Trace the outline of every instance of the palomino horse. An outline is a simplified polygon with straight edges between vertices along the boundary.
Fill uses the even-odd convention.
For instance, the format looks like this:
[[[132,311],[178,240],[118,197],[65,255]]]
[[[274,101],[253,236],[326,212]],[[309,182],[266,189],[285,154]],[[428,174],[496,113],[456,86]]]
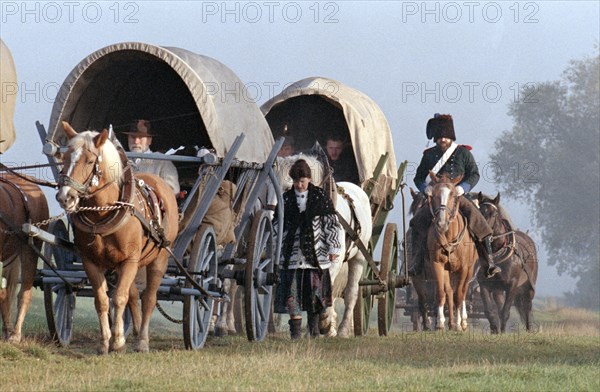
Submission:
[[[36,271],[38,257],[36,252],[27,244],[28,238],[20,231],[22,225],[27,222],[36,223],[46,220],[49,216],[47,201],[41,189],[25,178],[5,172],[0,172],[0,260],[3,264],[3,271],[1,275],[6,279],[7,288],[0,288],[0,312],[3,323],[3,338],[16,343],[21,342],[23,322],[31,302],[33,283]],[[21,284],[18,300],[18,314],[13,328],[12,323],[11,308],[19,281],[19,275]],[[33,237],[33,246],[41,249],[41,241]]]
[[[534,242],[527,234],[520,231],[513,231],[508,218],[500,207],[500,194],[493,199],[487,197],[479,193],[478,198],[480,210],[492,228],[494,239],[492,247],[496,264],[501,265],[502,272],[491,278],[485,277],[483,271],[479,271],[477,275],[485,313],[490,325],[490,331],[494,334],[505,332],[511,308],[514,302],[527,331],[531,331],[533,322],[532,302],[534,297],[538,270],[537,252]]]
[[[471,202],[467,200],[460,200],[455,187],[462,177],[451,180],[445,176],[438,178],[434,173],[430,171],[432,194],[429,198],[429,205],[433,218],[433,222],[428,231],[426,265],[429,263],[433,270],[434,278],[436,282],[437,322],[436,328],[442,331],[445,327],[444,305],[448,300],[449,328],[466,330],[467,326],[466,296],[470,279],[473,274],[474,266],[478,258],[476,248],[468,230],[465,218],[459,212],[459,202]],[[458,307],[456,323],[454,317],[455,302]]]
[[[145,173],[131,175],[131,168],[124,163],[125,158],[108,138],[108,131],[97,132],[87,131],[78,134],[68,123],[63,122],[65,132],[69,139],[68,150],[64,156],[57,199],[66,212],[70,213],[74,229],[74,241],[81,254],[84,269],[91,283],[100,324],[101,340],[98,352],[105,355],[109,349],[121,352],[125,347],[123,315],[125,307],[129,303],[138,337],[137,351],[149,352],[149,321],[157,300],[157,291],[167,267],[168,257],[165,247],[176,238],[178,227],[178,211],[175,196],[171,188],[159,177]],[[111,332],[109,321],[109,303],[105,274],[106,270],[116,270],[118,281],[112,298],[114,307],[113,328]],[[138,270],[143,267],[146,271],[146,285],[142,297],[142,315],[137,304],[139,295],[134,281]]]
[[[330,271],[333,287],[333,297],[343,297],[345,305],[344,315],[338,329],[337,326],[337,315],[333,306],[326,309],[325,313],[321,316],[320,325],[322,331],[329,331],[325,334],[331,337],[335,336],[348,337],[353,325],[353,314],[359,291],[359,285],[366,259],[355,243],[341,240],[341,254],[345,256],[343,260],[331,264]],[[336,199],[334,203],[339,214],[358,234],[360,239],[365,245],[369,243],[372,232],[372,221],[369,198],[359,186],[346,182],[339,182],[337,186]],[[305,159],[312,170],[313,184],[320,185],[323,180],[323,168],[320,162],[313,156],[301,154],[277,159],[277,171],[283,192],[293,186],[288,174],[290,168],[297,159]],[[343,239],[347,237],[346,233],[342,227],[337,238]]]

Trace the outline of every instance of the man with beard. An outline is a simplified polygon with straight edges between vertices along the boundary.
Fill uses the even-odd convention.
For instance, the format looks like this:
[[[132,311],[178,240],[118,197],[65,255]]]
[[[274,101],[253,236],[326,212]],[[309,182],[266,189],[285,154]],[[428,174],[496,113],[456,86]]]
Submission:
[[[180,187],[177,169],[173,163],[167,160],[145,159],[138,158],[134,160],[134,172],[145,172],[157,175],[163,179],[173,190],[177,196],[180,191]],[[153,153],[150,149],[154,135],[150,133],[151,125],[149,121],[140,119],[133,122],[130,127],[130,131],[124,133],[128,135],[128,144],[130,152],[143,153]]]
[[[433,138],[437,146],[425,150],[415,176],[414,181],[419,190],[427,196],[431,196],[431,186],[426,183],[430,169],[438,176],[445,174],[452,179],[462,176],[461,182],[456,187],[460,199],[459,208],[461,213],[467,218],[469,230],[474,237],[478,254],[488,278],[502,271],[493,261],[491,245],[492,241],[492,230],[479,210],[466,195],[476,185],[480,177],[477,165],[471,151],[471,146],[455,144],[456,139],[451,115],[436,114],[427,122],[426,133],[428,139]],[[423,267],[425,246],[427,239],[427,231],[433,218],[428,205],[424,205],[415,214],[411,221],[413,257],[409,274],[418,275]]]

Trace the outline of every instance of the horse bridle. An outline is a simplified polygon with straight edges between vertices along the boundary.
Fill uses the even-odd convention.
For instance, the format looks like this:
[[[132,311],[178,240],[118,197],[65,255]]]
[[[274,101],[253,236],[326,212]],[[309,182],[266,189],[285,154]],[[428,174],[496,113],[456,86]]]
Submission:
[[[448,209],[447,205],[446,204],[442,204],[435,210],[433,210],[433,206],[431,200],[432,196],[427,196],[427,202],[429,206],[429,208],[433,218],[433,223],[434,221],[435,223],[439,216],[440,212],[441,212]],[[451,221],[455,218],[458,211],[458,203],[459,205],[458,198],[460,196],[455,196],[454,199],[454,206],[449,216],[449,221]]]
[[[93,192],[89,192],[90,188],[98,185],[103,173],[100,167],[101,156],[92,152],[96,156],[93,169],[83,183],[78,182],[68,175],[61,173],[59,177],[58,185],[61,187],[68,186],[75,190],[80,198],[87,199],[99,192],[112,183],[111,181],[107,183]]]
[[[446,253],[448,255],[450,255],[462,241],[466,233],[466,229],[468,225],[465,216],[465,224],[455,240],[451,242],[446,240],[447,241],[439,242],[439,244]],[[428,196],[428,202],[430,211],[433,217],[433,223],[435,223],[439,216],[440,212],[445,210],[448,208],[446,204],[441,204],[439,208],[434,211],[431,201],[431,196]],[[450,222],[455,219],[458,212],[459,196],[455,194],[454,199],[454,206],[449,216],[448,221]],[[438,227],[434,224],[435,230],[438,235],[440,240],[445,237],[438,231]]]
[[[483,202],[480,206],[488,206],[492,208],[494,214],[489,217],[494,219],[494,226],[500,226],[505,229],[505,232],[497,235],[492,235],[492,241],[497,239],[504,238],[503,246],[492,256],[496,259],[496,264],[502,263],[510,258],[514,253],[516,246],[515,232],[503,219],[499,219],[500,213],[498,206],[491,202]]]

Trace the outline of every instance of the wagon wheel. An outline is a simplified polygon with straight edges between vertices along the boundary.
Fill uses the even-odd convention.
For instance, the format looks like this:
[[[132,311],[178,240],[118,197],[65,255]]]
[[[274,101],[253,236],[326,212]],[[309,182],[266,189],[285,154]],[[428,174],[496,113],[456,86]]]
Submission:
[[[237,335],[238,334],[242,334],[244,330],[244,308],[243,310],[244,293],[241,287],[238,287],[233,304],[234,308],[234,322]]]
[[[275,248],[273,227],[267,211],[262,211],[254,217],[249,237],[249,246],[247,254],[245,273],[244,308],[247,338],[251,341],[262,341],[267,333],[272,307],[275,261]]]
[[[368,288],[360,285],[357,300],[354,310],[354,330],[355,336],[362,336],[368,334],[370,317],[373,304],[372,297]],[[369,263],[366,263],[363,273],[363,280],[374,280],[374,273]],[[370,256],[373,252],[372,245],[370,242],[368,249]]]
[[[73,320],[76,303],[76,293],[63,283],[51,284],[43,284],[45,312],[49,331],[53,340],[64,347],[69,345],[73,334]],[[75,261],[77,256],[64,248],[47,243],[45,243],[44,250],[44,255],[45,259],[54,264],[57,270],[66,270],[68,265]],[[69,234],[64,222],[60,219],[49,224],[48,231],[56,236],[65,240],[69,240]]]
[[[382,257],[380,267],[380,277],[382,281],[387,282],[387,291],[383,292],[378,300],[378,327],[380,336],[387,336],[392,324],[395,307],[396,291],[395,283],[397,271],[398,251],[398,233],[396,224],[391,223],[386,225],[382,253]]]
[[[202,225],[198,233],[193,240],[193,245],[189,260],[188,271],[195,279],[196,283],[207,290],[216,283],[218,266],[216,237],[213,229],[211,225]],[[186,295],[183,301],[183,325],[184,341],[186,349],[191,349],[196,350],[200,348],[204,345],[209,332],[209,325],[211,320],[215,300],[210,297]],[[191,282],[186,282],[186,288],[192,288]]]

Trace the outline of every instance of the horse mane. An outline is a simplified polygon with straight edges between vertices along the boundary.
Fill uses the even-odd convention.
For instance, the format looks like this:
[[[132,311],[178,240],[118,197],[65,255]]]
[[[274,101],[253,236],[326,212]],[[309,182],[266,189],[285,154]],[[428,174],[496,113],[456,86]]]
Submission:
[[[108,141],[99,147],[95,146],[94,138],[100,134],[98,131],[85,131],[80,133],[69,141],[68,147],[75,151],[81,148],[85,148],[97,155],[102,157],[103,170],[107,181],[115,181],[121,186],[123,171],[123,164],[119,152],[112,142]]]

